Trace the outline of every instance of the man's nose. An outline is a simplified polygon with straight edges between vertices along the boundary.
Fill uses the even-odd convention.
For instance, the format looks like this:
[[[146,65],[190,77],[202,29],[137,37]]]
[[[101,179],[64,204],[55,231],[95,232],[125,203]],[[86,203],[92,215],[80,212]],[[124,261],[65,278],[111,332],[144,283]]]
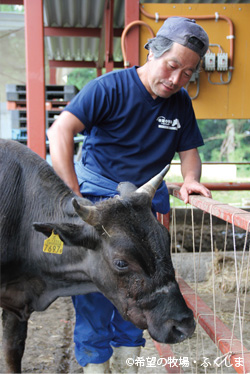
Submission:
[[[173,73],[172,71],[171,78],[170,80],[172,81],[173,85],[178,85],[180,81],[181,77],[181,72],[177,70],[176,69]]]

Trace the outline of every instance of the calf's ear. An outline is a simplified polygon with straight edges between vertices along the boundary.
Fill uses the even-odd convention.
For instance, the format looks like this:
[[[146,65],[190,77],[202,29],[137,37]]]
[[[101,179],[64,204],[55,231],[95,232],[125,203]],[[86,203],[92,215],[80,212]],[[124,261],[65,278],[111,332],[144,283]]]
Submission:
[[[56,224],[58,223],[44,223],[34,222],[33,225],[36,231],[43,233],[44,235],[48,237],[54,232],[55,235],[58,235],[65,245],[74,246],[79,246],[84,247],[90,249],[95,249],[100,241],[100,238],[97,232],[92,226],[86,225],[79,225],[68,223]]]

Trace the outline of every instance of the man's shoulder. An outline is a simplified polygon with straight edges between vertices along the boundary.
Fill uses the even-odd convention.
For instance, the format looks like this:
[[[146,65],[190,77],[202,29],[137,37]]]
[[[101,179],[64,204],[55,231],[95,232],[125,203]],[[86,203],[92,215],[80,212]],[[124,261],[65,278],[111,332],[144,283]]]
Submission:
[[[96,79],[97,82],[104,83],[108,82],[109,83],[113,81],[116,82],[116,81],[120,81],[124,79],[128,79],[133,78],[133,77],[135,73],[135,68],[133,67],[134,68],[116,70],[109,72],[97,78]]]

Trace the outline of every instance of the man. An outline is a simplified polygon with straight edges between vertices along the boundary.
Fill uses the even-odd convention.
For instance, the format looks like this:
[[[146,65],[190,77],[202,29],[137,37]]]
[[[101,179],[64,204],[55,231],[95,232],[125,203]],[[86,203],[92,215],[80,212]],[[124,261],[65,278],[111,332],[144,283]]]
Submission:
[[[200,183],[201,163],[197,148],[204,144],[196,122],[191,102],[186,92],[182,87],[186,85],[195,71],[199,68],[201,59],[206,53],[209,43],[207,34],[195,21],[180,17],[171,17],[166,20],[154,38],[148,41],[145,48],[149,50],[147,61],[143,66],[112,72],[96,79],[87,84],[65,109],[49,130],[50,152],[54,169],[61,177],[77,194],[82,195],[94,201],[116,195],[117,184],[122,181],[130,181],[139,187],[171,161],[177,151],[179,154],[184,182],[180,191],[185,203],[188,203],[189,193],[198,193],[211,198],[210,192]],[[139,354],[139,347],[144,345],[145,341],[142,336],[142,332],[129,322],[124,321],[112,304],[101,294],[95,293],[73,298],[76,314],[75,340],[77,361],[84,367],[84,372],[93,372],[93,363],[96,372],[109,372],[109,359],[113,353],[113,363],[118,354],[132,357]],[[152,208],[154,212],[166,213],[170,209],[167,189],[164,182],[158,190],[153,201]],[[86,135],[82,152],[82,161],[74,166],[73,161],[74,146],[73,139],[74,135],[81,132]],[[124,368],[122,372],[126,372],[126,362],[124,358]],[[137,372],[132,369],[127,367],[129,372]]]

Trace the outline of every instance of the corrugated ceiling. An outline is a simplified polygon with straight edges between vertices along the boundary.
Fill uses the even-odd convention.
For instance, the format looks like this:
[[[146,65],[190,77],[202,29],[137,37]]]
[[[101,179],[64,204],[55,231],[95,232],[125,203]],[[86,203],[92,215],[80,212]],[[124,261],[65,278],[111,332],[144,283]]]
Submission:
[[[44,25],[51,27],[79,27],[96,28],[101,29],[103,24],[103,19],[105,0],[52,0],[44,0]],[[64,60],[87,61],[98,61],[99,45],[100,39],[97,37],[53,37],[45,37],[46,50],[49,60]],[[124,28],[124,0],[114,0],[114,17],[113,28]],[[114,53],[113,55],[114,61],[122,61],[122,54],[120,44],[120,38],[114,37]]]
[[[45,26],[62,27],[75,27],[102,28],[105,0],[44,0],[44,22]],[[49,60],[64,60],[87,61],[98,61],[99,45],[100,39],[92,37],[46,37],[45,40],[47,52]],[[114,0],[114,15],[113,28],[124,28],[124,0]],[[213,3],[215,1],[195,0],[190,0],[186,1],[180,0],[169,1],[159,0],[147,0],[140,3]],[[114,42],[113,61],[123,61],[120,42],[120,37],[115,37]],[[215,3],[247,3],[250,1],[226,1],[222,0]]]
[[[44,25],[48,27],[70,27],[75,28],[79,27],[86,28],[94,28],[101,29],[103,25],[103,19],[105,4],[105,0],[44,0]],[[45,43],[46,53],[49,60],[84,61],[91,61],[98,62],[100,43],[100,37],[79,37],[45,36]],[[125,0],[114,0],[114,12],[113,27],[119,29],[124,28],[124,12]],[[250,0],[235,1],[231,0],[227,1],[223,0],[216,1],[210,0],[190,0],[186,1],[180,0],[169,1],[163,0],[145,0],[140,3],[249,3]],[[16,24],[16,28],[20,28],[22,21],[24,22],[23,15],[17,14],[9,14],[5,13],[0,15],[1,23],[5,30],[7,29],[6,25]],[[120,63],[123,59],[121,49],[121,42],[120,37],[114,37],[113,46],[113,60]]]

